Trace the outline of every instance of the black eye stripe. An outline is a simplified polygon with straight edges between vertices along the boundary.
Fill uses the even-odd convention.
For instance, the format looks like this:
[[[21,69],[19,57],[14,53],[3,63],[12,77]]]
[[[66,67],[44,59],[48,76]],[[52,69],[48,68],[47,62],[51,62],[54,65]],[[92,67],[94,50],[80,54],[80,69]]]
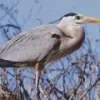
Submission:
[[[52,24],[61,20],[62,20],[63,17],[64,17],[77,16],[79,14],[72,12],[67,14],[66,14],[60,18],[59,19],[52,22],[49,22]],[[80,15],[77,19],[79,20],[80,19]]]
[[[63,16],[63,17],[74,16],[78,14],[72,12],[70,13],[69,13]]]

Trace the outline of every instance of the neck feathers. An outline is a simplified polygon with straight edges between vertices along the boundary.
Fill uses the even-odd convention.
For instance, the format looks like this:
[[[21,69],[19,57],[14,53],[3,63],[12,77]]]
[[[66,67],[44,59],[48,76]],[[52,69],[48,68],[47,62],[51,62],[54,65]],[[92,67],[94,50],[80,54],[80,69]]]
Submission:
[[[67,23],[65,19],[62,19],[58,25],[57,26],[65,35],[71,38],[81,39],[85,37],[84,30],[84,28],[79,24],[77,24],[68,22]]]

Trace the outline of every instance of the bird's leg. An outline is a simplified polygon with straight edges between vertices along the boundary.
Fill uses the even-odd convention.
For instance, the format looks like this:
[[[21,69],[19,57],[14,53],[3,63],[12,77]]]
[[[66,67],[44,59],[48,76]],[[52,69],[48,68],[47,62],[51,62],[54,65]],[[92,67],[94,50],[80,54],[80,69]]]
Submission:
[[[40,92],[39,94],[40,91],[39,90],[39,82],[41,74],[41,69],[42,69],[39,62],[38,64],[37,62],[36,67],[36,94],[37,100],[39,100],[40,97],[39,96]]]

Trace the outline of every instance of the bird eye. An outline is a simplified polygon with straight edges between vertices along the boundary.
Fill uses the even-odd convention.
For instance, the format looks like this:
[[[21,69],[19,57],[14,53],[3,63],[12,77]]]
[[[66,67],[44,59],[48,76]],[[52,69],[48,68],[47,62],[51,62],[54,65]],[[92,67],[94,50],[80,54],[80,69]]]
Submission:
[[[74,17],[78,20],[80,20],[80,16],[76,16]]]

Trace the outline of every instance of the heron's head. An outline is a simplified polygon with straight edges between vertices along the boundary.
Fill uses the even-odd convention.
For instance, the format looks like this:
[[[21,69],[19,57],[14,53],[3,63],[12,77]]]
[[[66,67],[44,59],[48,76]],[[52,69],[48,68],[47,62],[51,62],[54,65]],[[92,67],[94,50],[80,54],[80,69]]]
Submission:
[[[73,12],[69,13],[65,15],[61,18],[61,22],[62,20],[64,23],[71,24],[78,24],[91,23],[100,23],[100,19],[93,18],[82,15],[78,13],[74,13]]]

